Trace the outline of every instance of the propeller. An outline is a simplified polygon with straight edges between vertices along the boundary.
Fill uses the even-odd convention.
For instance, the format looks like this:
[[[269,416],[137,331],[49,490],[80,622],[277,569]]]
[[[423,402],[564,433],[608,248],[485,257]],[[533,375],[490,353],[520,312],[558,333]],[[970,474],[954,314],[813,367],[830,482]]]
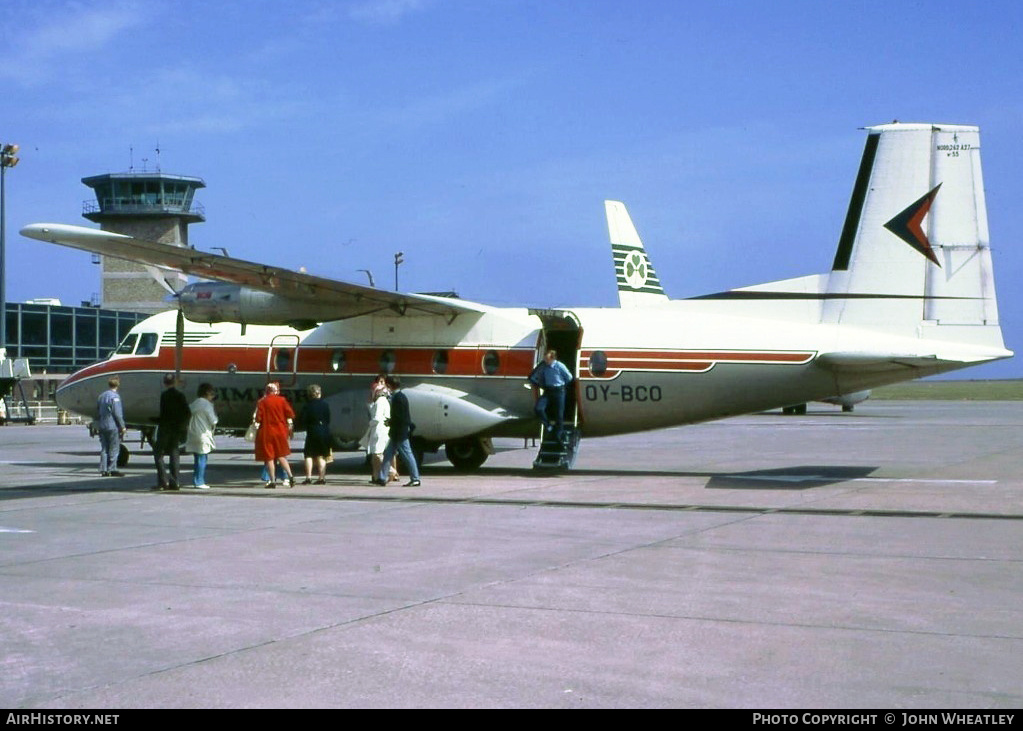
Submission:
[[[164,275],[165,270],[154,265],[143,264],[143,266],[153,279],[172,296],[177,296],[179,290],[175,290]]]
[[[177,312],[175,330],[175,380],[180,383],[182,366],[184,333],[184,323],[185,319],[182,307],[180,294],[181,290],[174,290],[167,278],[163,277],[162,269],[153,265],[143,265],[152,278],[168,292],[168,296],[163,299],[167,302],[176,304]]]
[[[184,322],[185,320],[183,311],[179,305],[177,312],[175,331],[175,380],[180,383],[182,366],[184,331]]]

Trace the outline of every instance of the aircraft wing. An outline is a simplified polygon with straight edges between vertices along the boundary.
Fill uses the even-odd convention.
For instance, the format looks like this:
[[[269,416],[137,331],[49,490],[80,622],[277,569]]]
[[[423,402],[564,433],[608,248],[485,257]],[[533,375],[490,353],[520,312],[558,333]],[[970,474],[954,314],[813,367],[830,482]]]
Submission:
[[[308,304],[320,311],[325,307],[330,308],[331,319],[339,320],[389,309],[400,314],[431,314],[452,318],[463,312],[483,312],[485,308],[476,304],[450,298],[392,292],[201,251],[191,248],[148,241],[117,233],[72,225],[43,223],[28,225],[20,233],[29,238],[150,265],[178,270],[198,278],[222,281],[277,295],[299,305]]]

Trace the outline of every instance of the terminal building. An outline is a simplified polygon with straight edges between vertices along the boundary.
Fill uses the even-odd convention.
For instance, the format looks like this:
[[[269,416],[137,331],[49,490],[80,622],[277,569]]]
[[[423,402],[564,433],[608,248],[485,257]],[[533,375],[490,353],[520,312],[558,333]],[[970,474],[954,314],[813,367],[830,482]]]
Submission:
[[[99,302],[82,302],[82,306],[64,306],[48,300],[6,304],[6,344],[0,343],[8,359],[28,359],[33,377],[20,384],[27,400],[52,406],[53,396],[59,382],[74,371],[108,357],[134,325],[150,315],[170,309],[166,297],[187,283],[184,274],[107,257],[93,257],[102,266]],[[101,229],[173,245],[188,246],[188,225],[205,220],[205,210],[194,198],[195,192],[206,185],[201,178],[165,174],[158,171],[107,174],[85,177],[81,181],[95,192],[95,200],[84,201],[82,216],[101,225]],[[9,397],[6,405],[9,413],[14,405]]]

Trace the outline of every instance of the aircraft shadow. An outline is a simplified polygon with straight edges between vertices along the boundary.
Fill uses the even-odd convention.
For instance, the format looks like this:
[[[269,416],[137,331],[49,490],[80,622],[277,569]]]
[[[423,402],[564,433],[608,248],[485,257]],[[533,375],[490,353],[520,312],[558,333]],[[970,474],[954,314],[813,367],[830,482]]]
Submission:
[[[537,471],[530,468],[481,468],[478,473],[483,480],[488,475],[556,479],[563,476],[580,477],[611,477],[625,479],[641,477],[646,478],[703,478],[707,480],[704,489],[785,490],[802,490],[830,485],[868,476],[879,468],[875,466],[801,465],[797,466],[740,472],[725,472],[670,470],[606,469],[573,469],[566,473]],[[438,465],[430,474],[457,474],[456,470],[448,465]]]
[[[706,480],[705,489],[726,490],[804,490],[823,487],[871,475],[878,466],[804,465],[737,472],[677,470],[607,469],[573,469],[568,472],[534,470],[530,467],[482,467],[473,474],[455,469],[441,454],[427,454],[422,467],[424,478],[472,474],[482,481],[489,477],[516,477],[533,480],[554,480],[564,478],[594,477],[617,478],[624,480],[639,478],[693,478]],[[125,477],[84,479],[80,476],[64,481],[51,481],[44,485],[16,486],[0,489],[0,501],[57,494],[100,492],[148,492],[156,483],[155,473],[148,453],[134,454]],[[211,460],[207,470],[209,483],[221,487],[251,487],[261,484],[260,465],[255,462],[217,462]],[[360,453],[340,453],[328,471],[328,485],[333,477],[336,487],[353,487],[368,481],[369,471]],[[93,452],[62,452],[67,455],[87,457],[89,462],[36,462],[32,466],[44,470],[84,472],[93,469]],[[181,463],[183,480],[187,486],[191,476],[191,457],[183,456]],[[297,453],[290,464],[299,482],[303,475],[301,454]],[[220,453],[249,454],[245,449],[229,450]]]
[[[854,479],[867,477],[879,468],[876,466],[806,465],[734,473],[713,475],[705,487],[711,489],[775,490],[780,489],[799,490],[822,487]]]
[[[749,417],[782,417],[786,419],[795,419],[811,417],[815,419],[829,419],[833,418],[846,420],[853,419],[899,419],[904,417],[894,414],[881,414],[874,412],[844,412],[840,410],[831,410],[826,409],[809,409],[805,414],[797,415],[787,415],[778,410],[757,412],[745,415]]]

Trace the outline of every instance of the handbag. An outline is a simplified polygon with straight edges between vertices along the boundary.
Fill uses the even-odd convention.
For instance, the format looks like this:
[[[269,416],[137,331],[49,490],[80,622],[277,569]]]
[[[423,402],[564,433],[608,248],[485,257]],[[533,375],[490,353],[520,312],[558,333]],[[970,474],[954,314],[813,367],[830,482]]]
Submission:
[[[245,440],[249,442],[254,442],[257,434],[258,428],[255,422],[251,422],[244,435]]]

